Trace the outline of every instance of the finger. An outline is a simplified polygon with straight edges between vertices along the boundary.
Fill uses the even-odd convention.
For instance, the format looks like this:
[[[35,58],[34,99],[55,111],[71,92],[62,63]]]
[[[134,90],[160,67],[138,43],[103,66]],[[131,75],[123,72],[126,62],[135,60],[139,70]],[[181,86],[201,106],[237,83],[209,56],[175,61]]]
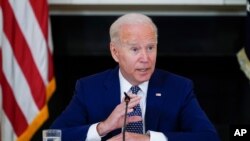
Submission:
[[[114,110],[115,113],[121,113],[119,114],[120,116],[123,111],[124,113],[124,107],[126,106],[125,102],[121,102],[119,105],[118,104]]]
[[[136,97],[139,97],[136,95],[131,93],[127,93],[130,99],[130,100]],[[125,96],[123,96],[122,101],[125,101]]]
[[[141,97],[142,96],[135,95],[133,96],[131,96],[130,101],[131,102],[135,101],[139,99],[140,101]]]
[[[137,96],[133,97],[133,99],[131,99],[128,105],[128,110],[134,107],[140,103],[141,97],[140,96]],[[126,107],[126,103],[127,102],[123,101],[116,107],[116,111],[120,113],[124,113],[126,111],[124,111]]]
[[[124,117],[125,113],[125,111],[126,107],[125,109],[125,103],[123,102],[118,105],[116,107],[112,112],[109,117],[110,118],[108,118],[110,122],[115,121],[119,119]],[[128,111],[131,112],[131,109],[130,111],[128,107]]]
[[[128,108],[132,108],[139,104],[141,99],[141,96],[140,98],[139,96],[134,98],[129,102],[128,107]]]
[[[124,116],[126,107],[126,103],[124,101],[122,102],[117,106],[113,112],[115,112],[113,113],[119,117]],[[128,105],[128,113],[132,112],[134,110],[133,107],[134,107],[140,103],[140,101],[141,97],[139,96],[134,96],[130,101]]]
[[[129,108],[131,109],[128,109],[127,113],[130,113],[134,111],[134,108]]]
[[[128,93],[128,96],[131,98],[137,97],[137,95],[136,94]]]
[[[113,111],[112,114],[113,116],[111,117],[118,118],[116,119],[123,117],[121,116],[125,116],[126,105],[125,102],[120,103]],[[134,107],[140,102],[138,101],[139,102],[135,101],[133,102],[129,105],[128,105],[127,109],[127,113],[130,113],[134,111],[134,110],[133,106]]]
[[[135,122],[142,121],[142,117],[140,116],[130,116],[132,117],[127,117],[127,124],[130,123]]]

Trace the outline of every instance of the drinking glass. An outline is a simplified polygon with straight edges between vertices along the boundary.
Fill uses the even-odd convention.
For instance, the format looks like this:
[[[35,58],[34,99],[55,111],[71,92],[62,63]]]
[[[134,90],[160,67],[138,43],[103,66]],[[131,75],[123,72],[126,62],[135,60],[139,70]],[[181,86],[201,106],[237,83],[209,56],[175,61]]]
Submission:
[[[42,133],[43,135],[43,141],[61,141],[61,130],[55,129],[47,129],[42,131],[44,132]]]

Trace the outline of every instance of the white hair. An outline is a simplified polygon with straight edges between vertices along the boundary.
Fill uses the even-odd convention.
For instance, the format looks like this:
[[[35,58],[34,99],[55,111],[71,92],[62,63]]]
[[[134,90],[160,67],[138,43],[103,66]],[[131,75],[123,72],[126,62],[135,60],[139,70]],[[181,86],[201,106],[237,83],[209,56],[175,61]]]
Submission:
[[[147,16],[142,14],[136,13],[128,13],[130,14],[126,14],[118,18],[110,27],[110,38],[111,42],[115,42],[119,41],[119,35],[120,27],[123,25],[127,25],[144,24],[150,24],[155,31],[156,36],[157,38],[157,28],[153,21]]]

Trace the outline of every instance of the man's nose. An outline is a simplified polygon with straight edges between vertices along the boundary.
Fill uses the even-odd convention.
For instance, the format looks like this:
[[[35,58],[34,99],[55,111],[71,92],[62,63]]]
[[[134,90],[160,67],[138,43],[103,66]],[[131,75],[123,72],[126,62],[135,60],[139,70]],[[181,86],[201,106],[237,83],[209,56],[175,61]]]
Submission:
[[[149,59],[149,55],[147,51],[148,50],[143,49],[145,50],[142,50],[141,55],[141,61],[143,62],[147,62]]]

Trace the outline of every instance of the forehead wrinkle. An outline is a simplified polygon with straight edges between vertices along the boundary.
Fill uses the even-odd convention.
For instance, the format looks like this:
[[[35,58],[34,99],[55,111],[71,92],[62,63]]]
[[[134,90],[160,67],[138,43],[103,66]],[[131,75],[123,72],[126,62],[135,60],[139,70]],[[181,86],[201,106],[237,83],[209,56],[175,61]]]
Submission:
[[[131,45],[144,45],[142,46],[147,45],[152,45],[157,44],[157,40],[153,37],[148,38],[147,40],[147,37],[145,41],[145,39],[141,39],[141,37],[131,36],[130,37],[127,33],[125,36],[121,36],[121,40],[120,38],[121,43]]]

